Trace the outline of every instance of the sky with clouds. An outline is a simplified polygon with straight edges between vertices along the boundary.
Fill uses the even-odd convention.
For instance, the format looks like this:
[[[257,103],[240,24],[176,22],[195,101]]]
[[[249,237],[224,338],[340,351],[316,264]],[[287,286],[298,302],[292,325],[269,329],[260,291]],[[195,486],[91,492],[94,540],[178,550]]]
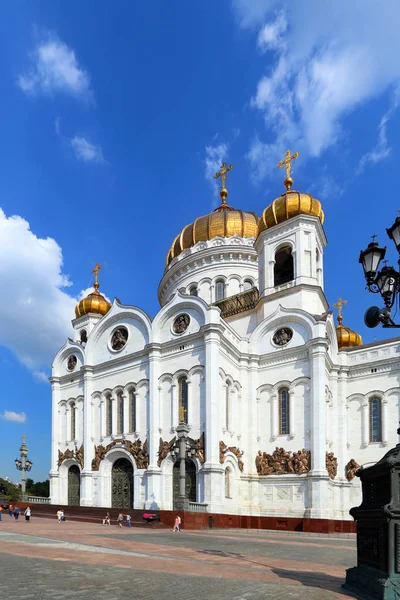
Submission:
[[[163,272],[165,256],[174,237],[187,223],[216,207],[219,189],[213,177],[223,159],[236,164],[228,179],[231,205],[259,213],[282,192],[283,173],[274,167],[288,148],[301,153],[294,170],[295,188],[309,192],[322,201],[326,215],[325,292],[331,305],[340,295],[348,300],[344,321],[362,334],[366,342],[389,337],[383,329],[367,330],[363,323],[363,311],[377,300],[366,293],[357,255],[374,232],[388,248],[391,262],[396,258],[384,231],[398,215],[394,176],[400,149],[400,38],[397,33],[400,11],[398,0],[353,0],[288,2],[273,0],[193,0],[188,11],[186,0],[142,2],[123,0],[113,5],[102,0],[68,3],[57,0],[17,0],[2,6],[0,26],[0,104],[2,119],[0,142],[0,374],[2,382],[0,405],[0,476],[19,479],[13,463],[23,434],[27,435],[35,480],[46,478],[49,466],[51,390],[47,380],[55,352],[70,334],[75,303],[93,283],[91,271],[96,261],[102,263],[101,289],[108,297],[139,306],[154,317],[158,309],[157,286]]]

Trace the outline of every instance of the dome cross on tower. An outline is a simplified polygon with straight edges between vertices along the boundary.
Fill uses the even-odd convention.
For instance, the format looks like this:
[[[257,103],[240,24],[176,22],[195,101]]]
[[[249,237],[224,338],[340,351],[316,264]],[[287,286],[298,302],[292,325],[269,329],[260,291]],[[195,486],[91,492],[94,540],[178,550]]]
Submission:
[[[102,265],[99,265],[97,262],[92,272],[95,276],[95,280],[94,285],[95,290],[98,290],[99,287],[98,276],[99,271],[102,269]]]
[[[347,303],[347,300],[343,300],[343,299],[339,297],[336,303],[334,303],[332,307],[337,308],[338,315],[337,319],[339,324],[343,321],[342,313],[343,305],[344,307]]]
[[[285,187],[289,191],[293,184],[293,180],[291,176],[292,162],[299,157],[299,151],[292,154],[290,150],[286,150],[284,159],[277,164],[277,168],[284,167],[286,172],[286,178],[284,182]]]
[[[222,200],[222,204],[225,205],[228,192],[226,188],[226,179],[227,173],[233,169],[235,165],[231,164],[229,167],[226,162],[223,162],[220,167],[220,171],[215,174],[214,177],[216,179],[221,178],[221,181],[220,196]]]

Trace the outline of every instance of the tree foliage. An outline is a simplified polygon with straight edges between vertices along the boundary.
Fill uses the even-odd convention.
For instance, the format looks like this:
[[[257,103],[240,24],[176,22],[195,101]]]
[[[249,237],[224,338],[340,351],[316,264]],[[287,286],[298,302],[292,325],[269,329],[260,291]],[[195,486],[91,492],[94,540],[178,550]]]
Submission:
[[[34,482],[33,479],[28,478],[26,482],[26,494],[34,496],[44,497],[49,498],[49,479],[41,482]]]
[[[21,491],[20,487],[12,483],[5,479],[0,478],[0,495],[5,497],[8,501],[19,501]]]

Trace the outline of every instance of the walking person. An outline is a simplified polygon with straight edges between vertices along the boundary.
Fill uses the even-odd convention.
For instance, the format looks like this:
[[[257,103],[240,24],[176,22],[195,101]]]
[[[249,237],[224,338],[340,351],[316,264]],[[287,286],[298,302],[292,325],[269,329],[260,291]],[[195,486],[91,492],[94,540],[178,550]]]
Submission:
[[[179,530],[179,518],[177,515],[174,520],[173,528],[173,532],[178,532]]]
[[[127,527],[131,527],[131,517],[128,513],[126,516],[126,525]]]
[[[20,510],[18,506],[16,505],[14,508],[13,515],[14,513],[14,519],[17,521],[19,517]]]
[[[28,506],[25,511],[24,513],[25,519],[28,522],[30,522],[31,512],[31,508]]]
[[[13,506],[14,505],[10,504],[8,510],[9,517],[12,518],[13,516]]]
[[[57,519],[58,523],[61,523],[62,513],[61,509],[59,509],[56,514],[57,515]]]
[[[117,521],[120,528],[122,528],[123,518],[123,516],[121,512],[118,516]]]
[[[178,522],[178,532],[182,531],[181,530],[181,518],[178,514],[177,518]]]
[[[107,525],[110,526],[110,516],[109,512],[107,512],[105,518],[103,520],[103,525]]]

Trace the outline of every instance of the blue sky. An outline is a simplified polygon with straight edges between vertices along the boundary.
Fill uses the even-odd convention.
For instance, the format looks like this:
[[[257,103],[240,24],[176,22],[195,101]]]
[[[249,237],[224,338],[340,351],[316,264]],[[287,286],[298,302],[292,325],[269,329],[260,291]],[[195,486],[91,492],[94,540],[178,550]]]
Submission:
[[[51,389],[46,381],[54,354],[68,336],[76,298],[92,284],[91,271],[96,261],[102,263],[101,289],[108,297],[139,306],[154,316],[158,309],[157,289],[170,243],[183,226],[216,206],[217,188],[212,176],[223,158],[236,165],[228,181],[232,206],[259,213],[283,191],[283,173],[274,167],[287,148],[301,152],[294,169],[295,188],[313,193],[322,202],[326,214],[325,291],[331,305],[340,295],[348,300],[343,321],[362,334],[365,342],[392,336],[391,330],[367,330],[362,322],[365,309],[378,300],[366,292],[358,256],[374,232],[388,248],[392,264],[397,258],[385,231],[397,215],[396,175],[400,146],[400,75],[398,23],[400,18],[400,4],[395,0],[378,3],[374,0],[278,2],[274,0],[192,0],[140,2],[135,0],[68,2],[15,0],[0,7],[0,110],[1,114],[0,221],[0,368],[2,391],[0,403],[0,475],[18,479],[13,462],[25,432],[36,480],[48,477],[50,445]]]

